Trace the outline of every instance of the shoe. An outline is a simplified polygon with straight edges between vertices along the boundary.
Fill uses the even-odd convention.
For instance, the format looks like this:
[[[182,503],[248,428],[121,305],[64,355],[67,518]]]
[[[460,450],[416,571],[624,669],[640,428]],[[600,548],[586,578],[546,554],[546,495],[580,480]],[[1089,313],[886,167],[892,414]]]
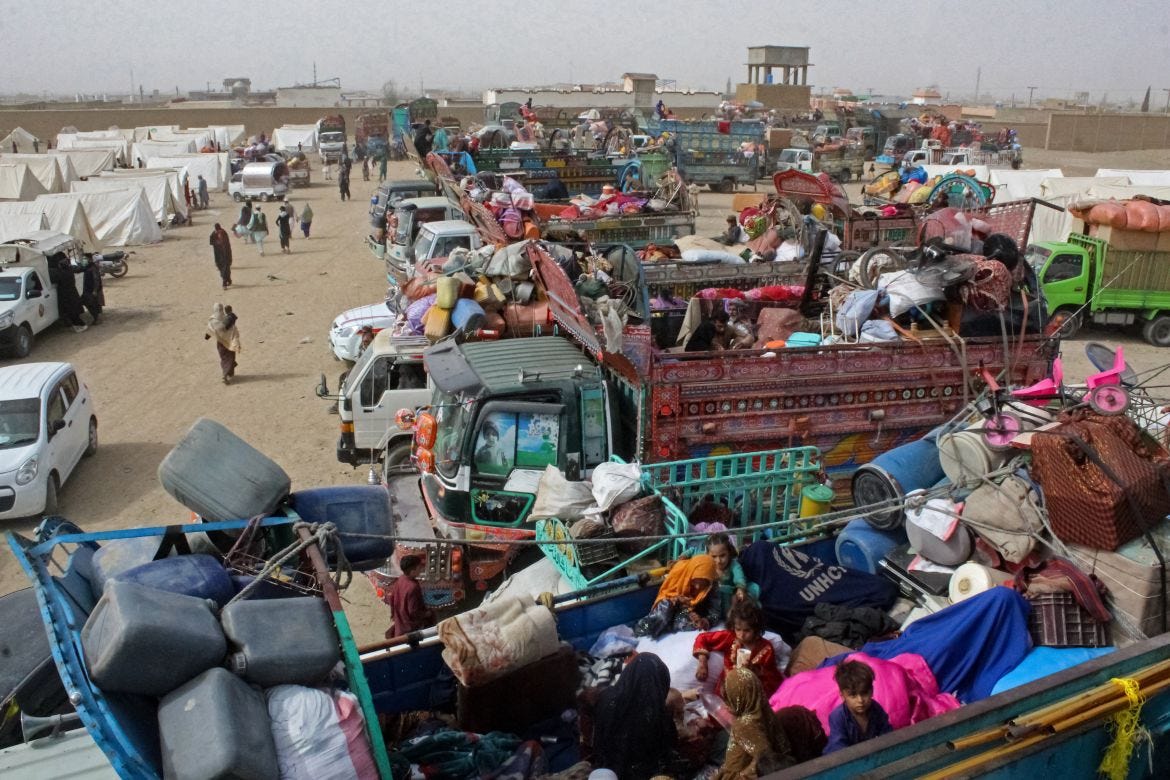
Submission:
[[[73,326],[72,327],[73,332],[78,333],[85,332],[88,328],[88,326],[84,324],[81,325]]]
[[[228,385],[232,384],[231,383],[231,379],[229,376],[225,376],[222,378],[223,384]]]

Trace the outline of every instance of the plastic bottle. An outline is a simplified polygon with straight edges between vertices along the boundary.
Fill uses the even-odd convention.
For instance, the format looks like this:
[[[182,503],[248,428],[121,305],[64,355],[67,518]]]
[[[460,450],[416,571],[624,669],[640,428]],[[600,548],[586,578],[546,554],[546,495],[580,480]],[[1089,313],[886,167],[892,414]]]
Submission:
[[[723,700],[718,696],[712,692],[705,692],[700,695],[700,700],[708,714],[727,730],[730,731],[735,718]]]

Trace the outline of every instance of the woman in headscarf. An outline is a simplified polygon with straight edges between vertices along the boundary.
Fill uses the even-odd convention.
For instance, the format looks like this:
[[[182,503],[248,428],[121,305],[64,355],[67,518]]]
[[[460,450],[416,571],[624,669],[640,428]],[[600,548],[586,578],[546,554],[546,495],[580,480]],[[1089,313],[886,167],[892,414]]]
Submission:
[[[704,630],[710,627],[709,611],[711,607],[710,595],[719,576],[714,561],[709,555],[702,554],[677,561],[665,577],[649,615],[639,620],[635,626],[635,635],[656,637],[668,632],[697,629]]]
[[[230,384],[234,376],[237,365],[236,356],[241,352],[240,336],[236,324],[238,319],[230,307],[217,302],[213,307],[213,311],[208,323],[205,339],[215,338],[219,357],[223,384]]]
[[[220,275],[223,289],[232,285],[231,275],[232,253],[229,236],[220,224],[216,223],[209,242],[213,249],[214,263]]]
[[[661,773],[671,761],[671,754],[676,745],[677,733],[673,717],[665,705],[671,678],[665,664],[655,654],[638,654],[622,672],[616,684],[602,693],[596,708],[593,735],[593,767],[611,769],[623,780],[645,780]]]
[[[237,236],[242,238],[246,244],[251,241],[251,235],[248,227],[251,221],[252,215],[252,207],[250,201],[245,201],[242,207],[234,229]]]
[[[770,708],[758,677],[747,668],[736,668],[728,672],[724,685],[724,697],[731,714],[735,716],[724,761],[714,780],[750,780],[791,766],[796,763],[787,737],[780,721]]]

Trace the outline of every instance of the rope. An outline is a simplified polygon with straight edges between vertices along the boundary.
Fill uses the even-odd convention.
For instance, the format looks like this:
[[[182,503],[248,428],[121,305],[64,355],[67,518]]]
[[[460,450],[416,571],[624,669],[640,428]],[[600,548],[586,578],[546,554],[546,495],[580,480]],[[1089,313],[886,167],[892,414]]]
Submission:
[[[289,560],[311,545],[316,544],[324,550],[329,541],[333,542],[338,562],[338,582],[345,576],[345,586],[338,585],[339,589],[347,587],[352,577],[352,569],[342,550],[334,523],[313,524],[298,522],[293,525],[294,532],[307,527],[311,534],[308,538],[295,542],[278,553],[274,558],[267,562],[263,570],[247,585],[226,604],[225,608],[235,602],[246,598],[250,593],[261,585],[265,579],[278,570]]]
[[[1129,773],[1130,762],[1138,742],[1150,740],[1149,732],[1141,726],[1140,719],[1142,707],[1145,701],[1137,680],[1130,678],[1114,678],[1110,681],[1119,686],[1130,703],[1128,708],[1112,716],[1106,728],[1115,735],[1098,768],[1098,773],[1105,775],[1111,780],[1125,780]]]

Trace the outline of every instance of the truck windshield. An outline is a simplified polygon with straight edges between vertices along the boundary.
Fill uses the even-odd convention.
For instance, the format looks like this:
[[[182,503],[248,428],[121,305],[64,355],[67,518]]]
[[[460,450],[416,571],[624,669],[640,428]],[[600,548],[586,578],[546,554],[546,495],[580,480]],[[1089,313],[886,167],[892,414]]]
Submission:
[[[408,244],[414,221],[414,209],[396,209],[395,214],[397,221],[397,225],[393,239],[393,243],[397,245],[404,246]]]
[[[436,239],[436,235],[426,230],[422,230],[419,235],[414,246],[414,257],[417,259],[428,259],[433,245]]]
[[[7,449],[29,445],[36,442],[39,437],[40,409],[40,400],[35,398],[0,401],[0,449]]]
[[[797,162],[798,151],[794,149],[784,149],[779,156],[779,162],[788,163]]]
[[[1051,250],[1035,245],[1028,245],[1025,257],[1027,262],[1037,276],[1037,278],[1051,254]]]
[[[320,143],[343,143],[345,140],[344,134],[340,132],[325,132],[320,134]]]
[[[22,284],[21,279],[17,277],[4,277],[0,279],[0,301],[13,301],[20,300]]]
[[[438,391],[435,395],[433,404],[437,427],[437,437],[434,452],[436,469],[444,477],[453,478],[459,470],[462,450],[470,419],[469,405],[465,404],[455,395]]]

